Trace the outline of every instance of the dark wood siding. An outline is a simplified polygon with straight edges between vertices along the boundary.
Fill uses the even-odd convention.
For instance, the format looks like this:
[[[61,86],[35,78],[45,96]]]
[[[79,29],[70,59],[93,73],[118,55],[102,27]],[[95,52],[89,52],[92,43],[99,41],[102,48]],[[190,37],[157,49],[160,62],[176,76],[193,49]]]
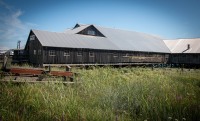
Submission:
[[[200,62],[200,54],[196,53],[192,54],[194,53],[186,53],[188,54],[184,53],[180,53],[182,54],[171,54],[170,57],[170,63],[175,64],[198,64],[199,66]]]
[[[34,40],[30,40],[30,36],[35,34],[32,32],[30,32],[30,34],[28,38],[27,44],[25,49],[28,54],[29,62],[33,64],[34,65],[42,65],[43,63],[43,51],[42,46],[37,37],[35,35],[35,39]]]
[[[139,52],[123,51],[103,50],[86,49],[66,48],[61,48],[47,47],[43,47],[43,63],[46,64],[103,64],[122,63],[166,63],[168,58],[168,54],[158,53]],[[55,51],[55,55],[49,55],[49,51],[53,51],[51,50]],[[69,55],[65,56],[64,53],[65,51],[69,52]],[[89,54],[92,53],[92,56]]]

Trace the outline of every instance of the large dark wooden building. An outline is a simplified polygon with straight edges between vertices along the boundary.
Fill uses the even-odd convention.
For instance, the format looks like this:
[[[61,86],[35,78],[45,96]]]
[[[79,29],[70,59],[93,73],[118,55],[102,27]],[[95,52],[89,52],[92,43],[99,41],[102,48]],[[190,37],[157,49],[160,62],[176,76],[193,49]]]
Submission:
[[[164,41],[170,50],[171,52],[169,60],[169,63],[177,65],[193,66],[197,66],[200,67],[200,38],[197,38],[193,39],[185,39],[169,40],[164,40]]]
[[[61,33],[55,32],[44,31],[38,30],[31,30],[25,47],[25,51],[29,56],[29,62],[35,65],[39,65],[44,66],[42,65],[57,64],[124,64],[147,63],[167,63],[170,51],[162,39],[148,34],[136,32],[117,29],[108,28],[92,25],[86,25],[76,24],[74,28]]]

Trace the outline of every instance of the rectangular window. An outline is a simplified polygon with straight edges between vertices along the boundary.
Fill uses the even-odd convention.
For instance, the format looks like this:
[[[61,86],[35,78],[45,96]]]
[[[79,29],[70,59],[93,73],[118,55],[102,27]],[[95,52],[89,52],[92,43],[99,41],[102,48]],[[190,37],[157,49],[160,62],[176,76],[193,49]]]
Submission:
[[[41,50],[38,50],[38,55],[41,55]]]
[[[94,52],[89,52],[89,56],[92,57],[94,57]]]
[[[55,50],[49,50],[49,56],[55,56]]]
[[[88,33],[86,34],[91,35],[95,35],[95,31],[91,30],[88,30]]]
[[[64,56],[70,56],[70,52],[67,50],[64,51]]]
[[[123,53],[122,56],[124,57],[128,57],[130,55],[127,53]]]
[[[115,53],[114,52],[113,57],[118,57],[118,55],[119,54]]]
[[[35,35],[30,35],[30,40],[35,40]]]
[[[77,56],[82,56],[82,52],[77,52]]]
[[[126,57],[126,54],[124,53],[122,53],[122,57]]]
[[[36,55],[36,50],[35,51],[34,49],[33,54]]]

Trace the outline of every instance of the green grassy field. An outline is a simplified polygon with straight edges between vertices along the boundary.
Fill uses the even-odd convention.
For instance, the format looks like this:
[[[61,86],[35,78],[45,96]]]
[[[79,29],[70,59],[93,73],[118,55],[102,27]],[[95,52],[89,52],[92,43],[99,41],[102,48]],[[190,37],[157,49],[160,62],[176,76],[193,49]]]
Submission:
[[[35,121],[91,121],[129,121],[127,120],[139,121],[198,121],[200,117],[200,70],[186,70],[182,71],[177,69],[156,69],[152,70],[149,68],[117,68],[107,67],[101,68],[97,67],[93,67],[90,69],[74,69],[73,71],[79,72],[80,74],[75,80],[82,83],[76,83],[71,85],[55,84],[51,83],[47,84],[29,84],[15,85],[11,83],[0,83],[0,118],[4,121],[28,121],[26,120]]]

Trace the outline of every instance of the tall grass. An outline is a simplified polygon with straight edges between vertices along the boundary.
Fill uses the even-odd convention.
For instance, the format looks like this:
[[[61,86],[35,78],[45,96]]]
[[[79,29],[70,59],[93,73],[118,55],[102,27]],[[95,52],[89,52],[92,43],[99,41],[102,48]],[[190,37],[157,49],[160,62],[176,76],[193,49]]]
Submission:
[[[117,68],[107,67],[103,68],[93,67],[90,69],[80,69],[72,70],[80,73],[79,77],[75,78],[82,83],[76,83],[72,85],[52,84],[54,83],[44,84],[26,84],[22,85],[4,84],[0,84],[0,117],[4,120],[18,120],[22,121],[29,120],[39,121],[44,120],[76,121],[78,120],[82,121],[87,120],[94,121],[115,120],[124,121],[128,120],[141,121],[148,120],[152,121],[177,120],[188,120],[194,121],[200,119],[200,112],[199,114],[200,106],[200,70],[184,70],[183,72],[177,69],[156,69],[152,70],[148,68]]]

